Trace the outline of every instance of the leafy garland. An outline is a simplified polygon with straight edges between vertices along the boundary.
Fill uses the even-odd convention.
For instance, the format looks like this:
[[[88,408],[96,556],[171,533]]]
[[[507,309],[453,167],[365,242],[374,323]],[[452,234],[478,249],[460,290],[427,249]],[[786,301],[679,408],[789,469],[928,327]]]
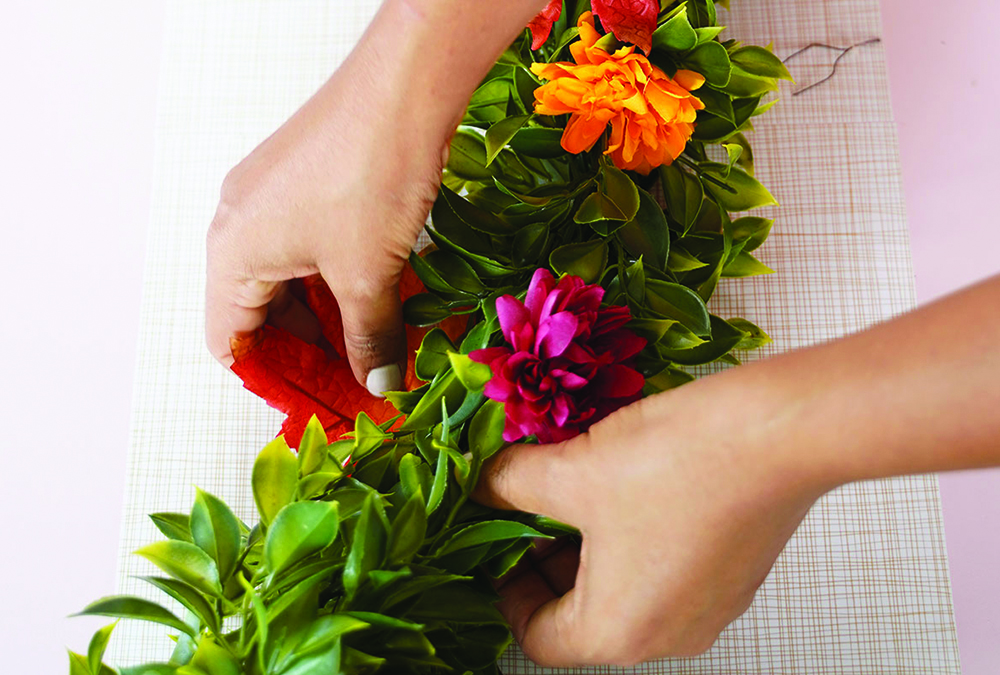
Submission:
[[[715,361],[739,364],[734,351],[758,348],[770,339],[747,319],[715,317],[706,306],[720,279],[771,272],[751,254],[767,237],[773,221],[729,214],[775,203],[753,174],[753,154],[745,135],[753,119],[774,104],[761,101],[789,73],[768,49],[721,40],[713,0],[666,2],[659,12],[648,60],[671,77],[681,68],[703,75],[707,84],[696,92],[703,106],[682,156],[647,176],[620,170],[604,153],[607,137],[589,151],[571,155],[561,145],[568,119],[534,113],[538,80],[531,65],[564,61],[590,2],[566,0],[547,40],[534,52],[528,30],[505,51],[473,96],[456,135],[428,230],[437,249],[409,261],[426,290],[407,299],[403,315],[412,326],[431,326],[458,314],[469,319],[455,341],[440,327],[425,334],[412,365],[423,386],[387,395],[400,415],[381,421],[361,412],[347,437],[331,440],[317,417],[304,427],[296,456],[281,435],[262,450],[253,467],[252,488],[261,521],[250,529],[219,499],[199,490],[190,514],[156,513],[151,519],[167,538],[136,551],[168,575],[145,579],[187,611],[184,620],[160,605],[137,597],[113,596],[92,603],[81,613],[161,623],[178,634],[170,662],[117,669],[101,662],[115,624],[97,631],[86,656],[70,652],[70,675],[304,675],[308,673],[498,673],[497,660],[512,641],[490,581],[513,568],[538,539],[575,534],[572,528],[536,515],[490,510],[468,500],[484,461],[504,446],[505,405],[483,391],[494,372],[468,355],[505,344],[496,302],[504,295],[521,296],[539,267],[603,287],[605,305],[624,305],[633,316],[627,327],[647,341],[633,365],[645,377],[644,396],[693,380],[686,368]],[[609,53],[623,46],[609,33],[599,40]]]

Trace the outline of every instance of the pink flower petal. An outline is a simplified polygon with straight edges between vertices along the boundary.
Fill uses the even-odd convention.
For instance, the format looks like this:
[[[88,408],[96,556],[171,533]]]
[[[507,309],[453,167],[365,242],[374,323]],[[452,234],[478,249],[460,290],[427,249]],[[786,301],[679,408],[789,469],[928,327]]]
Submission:
[[[526,307],[518,300],[512,296],[508,295],[504,295],[497,299],[496,304],[497,313],[502,332],[506,339],[513,344],[516,332],[523,328],[523,326],[529,322],[530,314]]]
[[[571,312],[560,312],[551,316],[541,324],[536,335],[535,346],[535,353],[541,357],[547,359],[558,357],[565,351],[576,335],[578,320]]]

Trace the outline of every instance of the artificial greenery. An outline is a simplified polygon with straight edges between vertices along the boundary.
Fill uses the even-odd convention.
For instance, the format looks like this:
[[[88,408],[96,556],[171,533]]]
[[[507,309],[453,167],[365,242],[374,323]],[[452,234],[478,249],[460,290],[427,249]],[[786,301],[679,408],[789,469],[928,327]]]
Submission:
[[[440,328],[428,332],[415,358],[416,373],[426,384],[413,391],[388,394],[401,416],[379,425],[362,412],[348,438],[328,439],[319,421],[311,421],[295,454],[280,436],[262,450],[253,468],[252,487],[260,521],[248,528],[220,499],[199,490],[190,514],[160,513],[151,518],[166,538],[137,551],[166,575],[145,579],[174,602],[181,615],[142,598],[117,596],[93,602],[81,614],[159,622],[177,637],[170,662],[117,669],[101,662],[114,625],[97,632],[86,655],[70,654],[71,675],[303,675],[315,673],[493,673],[511,638],[490,581],[511,569],[540,537],[575,536],[573,529],[539,516],[490,510],[469,500],[484,461],[503,447],[504,407],[482,393],[491,369],[468,358],[470,352],[502,343],[495,303],[500,294],[521,295],[537,267],[573,275],[606,288],[605,303],[629,306],[633,318],[628,327],[649,341],[637,362],[649,395],[694,379],[687,368],[716,361],[739,363],[733,351],[758,348],[769,340],[763,331],[744,319],[715,317],[706,305],[721,279],[771,272],[752,255],[768,236],[772,220],[731,214],[775,203],[771,195],[754,177],[753,153],[746,137],[754,118],[773,104],[762,101],[788,73],[769,50],[721,39],[713,0],[664,3],[649,58],[669,75],[682,67],[706,76],[694,137],[679,160],[646,176],[617,169],[598,146],[585,154],[568,154],[559,144],[567,120],[533,114],[534,91],[541,84],[530,71],[531,62],[563,60],[587,1],[567,0],[547,43],[533,53],[527,31],[507,49],[476,91],[455,137],[428,231],[438,250],[410,261],[428,291],[405,302],[408,323],[427,327],[455,314],[469,315],[466,331],[455,343]]]

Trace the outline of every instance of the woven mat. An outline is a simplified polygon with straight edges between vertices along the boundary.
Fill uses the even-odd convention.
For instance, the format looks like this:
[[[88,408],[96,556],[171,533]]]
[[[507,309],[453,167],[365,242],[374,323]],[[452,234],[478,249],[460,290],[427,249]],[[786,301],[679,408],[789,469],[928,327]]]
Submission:
[[[225,172],[289,116],[345,57],[378,6],[377,0],[175,0],[169,7],[159,106],[154,200],[149,234],[121,554],[121,592],[150,594],[133,576],[152,570],[129,552],[159,537],[145,514],[190,508],[195,484],[224,498],[247,522],[255,519],[248,479],[255,454],[276,432],[282,419],[210,358],[203,341],[204,238]],[[906,223],[883,51],[878,43],[852,50],[828,83],[795,97],[791,91],[827,76],[837,52],[815,48],[789,62],[798,84],[783,87],[783,100],[753,133],[759,175],[782,203],[773,236],[760,257],[780,273],[762,278],[725,281],[713,305],[717,314],[744,316],[764,327],[776,340],[767,355],[840,336],[910,309],[915,304]],[[749,611],[724,633],[714,648],[701,658],[661,661],[629,670],[644,673],[746,673],[795,674],[870,673],[960,673],[936,478],[928,476],[852,485],[826,496],[812,512],[781,557]],[[782,58],[815,41],[845,46],[880,36],[878,0],[734,0],[726,35],[773,46]],[[122,625],[112,653],[120,665],[170,654],[170,644],[157,626]],[[505,673],[542,673],[513,648],[505,658]]]

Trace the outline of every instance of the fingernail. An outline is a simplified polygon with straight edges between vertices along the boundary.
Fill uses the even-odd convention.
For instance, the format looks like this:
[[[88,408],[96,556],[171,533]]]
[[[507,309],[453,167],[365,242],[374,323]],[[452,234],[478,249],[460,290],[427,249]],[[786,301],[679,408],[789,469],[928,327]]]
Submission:
[[[396,391],[402,389],[402,375],[398,366],[394,364],[390,364],[373,369],[369,373],[366,380],[366,386],[370,393],[379,397],[384,397],[384,392],[389,391]]]

